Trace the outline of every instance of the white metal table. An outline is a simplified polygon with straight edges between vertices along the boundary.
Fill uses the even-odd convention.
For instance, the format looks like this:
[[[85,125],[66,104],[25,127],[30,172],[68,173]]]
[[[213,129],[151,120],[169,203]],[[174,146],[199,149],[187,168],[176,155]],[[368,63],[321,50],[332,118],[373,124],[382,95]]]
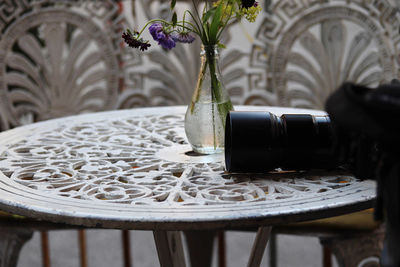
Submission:
[[[249,266],[259,266],[272,225],[309,220],[343,214],[371,207],[375,196],[375,183],[371,181],[360,181],[351,176],[340,174],[295,173],[256,175],[234,175],[225,172],[223,155],[196,156],[191,153],[183,132],[183,117],[186,107],[166,107],[162,108],[148,108],[98,113],[69,117],[32,124],[0,133],[0,209],[9,212],[37,219],[89,227],[152,230],[154,234],[161,266],[184,266],[178,231],[192,230],[227,229],[238,227],[260,227],[249,262]],[[278,115],[284,113],[303,113],[324,114],[323,112],[297,109],[262,107],[237,107],[236,110],[267,110]]]

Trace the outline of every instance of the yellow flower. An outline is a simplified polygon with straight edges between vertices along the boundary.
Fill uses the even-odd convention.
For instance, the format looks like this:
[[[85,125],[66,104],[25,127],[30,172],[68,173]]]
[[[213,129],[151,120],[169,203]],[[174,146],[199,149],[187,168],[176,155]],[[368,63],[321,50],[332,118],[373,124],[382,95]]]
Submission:
[[[244,17],[250,22],[255,22],[256,19],[258,15],[261,11],[262,9],[260,5],[256,5],[258,6],[253,6],[249,8],[241,8],[237,13],[237,17],[240,18]]]
[[[227,5],[226,0],[219,0],[212,5],[215,7],[219,7],[217,6],[222,5],[223,7],[221,20],[221,24],[223,24],[223,21],[227,21],[231,16],[231,15],[233,12],[233,8],[232,4],[228,4]]]

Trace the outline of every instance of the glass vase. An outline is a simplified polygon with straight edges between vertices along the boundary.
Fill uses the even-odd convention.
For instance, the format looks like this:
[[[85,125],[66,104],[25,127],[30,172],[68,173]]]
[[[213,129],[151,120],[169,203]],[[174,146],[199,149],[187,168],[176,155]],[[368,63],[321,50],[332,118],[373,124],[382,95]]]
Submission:
[[[219,52],[217,46],[209,46],[203,45],[201,53],[201,64],[197,82],[191,102],[188,107],[185,117],[185,130],[187,138],[193,149],[193,151],[202,154],[213,154],[223,152],[224,147],[225,121],[227,115],[229,111],[234,110],[227,91],[223,84],[222,77],[219,66]]]

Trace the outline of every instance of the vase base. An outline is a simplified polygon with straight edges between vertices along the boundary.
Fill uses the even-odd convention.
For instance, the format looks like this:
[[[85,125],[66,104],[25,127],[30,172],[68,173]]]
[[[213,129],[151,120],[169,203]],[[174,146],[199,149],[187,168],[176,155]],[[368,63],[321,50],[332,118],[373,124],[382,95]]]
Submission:
[[[198,147],[192,146],[194,152],[199,154],[206,155],[222,153],[224,152],[224,148],[220,147],[214,148],[213,146],[205,147]]]

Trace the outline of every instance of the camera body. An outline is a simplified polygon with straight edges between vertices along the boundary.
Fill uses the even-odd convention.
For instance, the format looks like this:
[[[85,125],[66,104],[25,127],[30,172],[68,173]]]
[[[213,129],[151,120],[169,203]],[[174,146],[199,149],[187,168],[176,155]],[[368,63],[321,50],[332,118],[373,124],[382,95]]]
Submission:
[[[386,233],[381,260],[381,267],[400,267],[400,208],[400,83],[396,80],[390,84],[384,84],[375,89],[368,88],[360,85],[345,83],[328,98],[326,105],[326,109],[329,116],[293,115],[288,114],[279,117],[267,112],[232,112],[227,116],[225,138],[225,157],[226,167],[229,172],[267,172],[276,168],[296,170],[345,168],[360,179],[373,179],[377,181],[377,198],[375,206],[375,219],[380,220],[385,220]]]

